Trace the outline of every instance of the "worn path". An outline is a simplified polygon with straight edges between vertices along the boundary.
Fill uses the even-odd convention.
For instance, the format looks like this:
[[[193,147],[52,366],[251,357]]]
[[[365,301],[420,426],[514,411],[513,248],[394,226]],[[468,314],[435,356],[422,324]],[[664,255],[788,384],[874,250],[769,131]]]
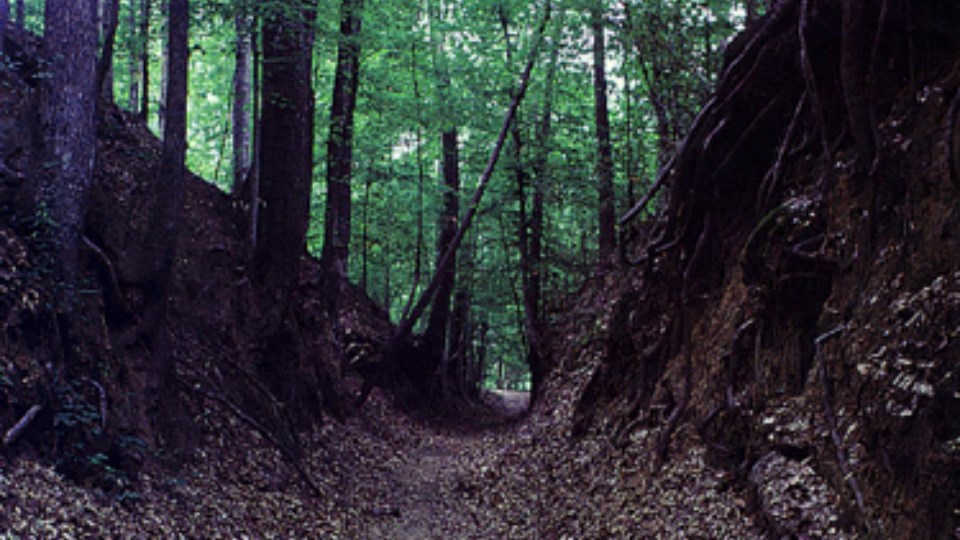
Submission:
[[[495,538],[498,524],[492,522],[489,515],[478,515],[475,500],[466,484],[479,466],[478,462],[489,458],[491,452],[498,446],[502,430],[465,435],[461,433],[438,433],[424,434],[415,446],[398,448],[387,474],[389,492],[364,514],[370,519],[365,525],[370,538],[401,540]],[[507,391],[493,391],[488,397],[489,403],[506,416],[516,416],[524,412],[529,402],[529,394],[525,392]]]

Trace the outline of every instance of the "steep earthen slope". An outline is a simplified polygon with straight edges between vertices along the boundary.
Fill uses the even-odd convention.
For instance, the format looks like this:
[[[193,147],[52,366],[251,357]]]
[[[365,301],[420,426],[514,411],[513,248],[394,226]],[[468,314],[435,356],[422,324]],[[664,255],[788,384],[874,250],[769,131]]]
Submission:
[[[649,240],[629,246],[627,257],[634,266],[609,279],[621,292],[604,303],[609,324],[593,330],[601,346],[598,363],[582,393],[572,426],[574,435],[601,434],[625,450],[644,440],[646,457],[667,467],[692,447],[703,448],[710,463],[728,472],[772,534],[802,536],[858,534],[873,538],[941,538],[960,533],[960,250],[960,189],[956,167],[960,44],[951,28],[960,22],[960,9],[949,3],[883,2],[883,10],[858,12],[860,2],[836,3],[787,0],[733,43],[713,100],[702,111],[663,179],[669,190],[666,209],[654,220]],[[572,349],[560,347],[561,368],[571,363]]]

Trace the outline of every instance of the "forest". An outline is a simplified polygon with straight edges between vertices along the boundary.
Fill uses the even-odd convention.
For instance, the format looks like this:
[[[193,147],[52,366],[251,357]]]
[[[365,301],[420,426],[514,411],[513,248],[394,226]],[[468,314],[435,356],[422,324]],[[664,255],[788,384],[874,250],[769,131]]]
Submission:
[[[122,0],[0,0],[0,538],[960,538],[960,33],[960,4],[946,0]]]

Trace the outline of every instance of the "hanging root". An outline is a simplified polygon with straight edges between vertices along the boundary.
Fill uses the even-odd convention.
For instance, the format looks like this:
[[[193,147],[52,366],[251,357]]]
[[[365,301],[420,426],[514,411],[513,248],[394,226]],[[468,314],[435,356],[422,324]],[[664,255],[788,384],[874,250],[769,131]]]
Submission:
[[[758,192],[757,201],[757,210],[761,211],[769,205],[772,198],[778,187],[784,171],[784,163],[797,130],[801,116],[808,100],[808,93],[804,91],[798,101],[784,136],[779,146],[774,164],[765,175]]]
[[[829,427],[831,439],[835,449],[835,456],[842,475],[853,495],[857,509],[866,524],[867,514],[863,492],[849,464],[849,460],[837,427],[837,420],[832,401],[832,394],[829,384],[825,357],[822,353],[822,347],[824,343],[840,335],[846,330],[846,326],[842,324],[815,338],[815,357],[819,364],[819,377],[822,390],[823,413]]]
[[[671,412],[657,440],[655,456],[655,469],[659,470],[668,459],[670,441],[688,407],[692,391],[692,354],[688,345],[687,350],[684,354],[684,385],[680,401],[676,405]]]
[[[810,97],[813,111],[817,118],[820,129],[821,143],[825,169],[830,167],[830,155],[831,155],[828,126],[820,95],[816,76],[810,56],[810,50],[808,36],[810,0],[803,0],[800,9],[798,28],[798,34],[801,47],[800,54],[803,78],[806,84],[807,93]]]

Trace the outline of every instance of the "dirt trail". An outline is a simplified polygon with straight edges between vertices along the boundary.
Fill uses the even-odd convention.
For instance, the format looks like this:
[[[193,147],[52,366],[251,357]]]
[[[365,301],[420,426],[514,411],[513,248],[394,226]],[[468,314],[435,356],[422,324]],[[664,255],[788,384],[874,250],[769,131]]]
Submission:
[[[514,418],[519,416],[526,412],[530,404],[531,394],[528,392],[502,389],[487,390],[484,400],[494,411],[503,416],[509,418]]]
[[[486,441],[480,436],[468,436],[453,434],[441,434],[424,437],[419,446],[402,450],[389,474],[390,494],[384,494],[388,504],[368,510],[367,532],[369,538],[402,540],[411,539],[490,538],[486,527],[481,527],[481,520],[476,517],[467,492],[463,490],[461,480],[469,471],[472,461]]]

